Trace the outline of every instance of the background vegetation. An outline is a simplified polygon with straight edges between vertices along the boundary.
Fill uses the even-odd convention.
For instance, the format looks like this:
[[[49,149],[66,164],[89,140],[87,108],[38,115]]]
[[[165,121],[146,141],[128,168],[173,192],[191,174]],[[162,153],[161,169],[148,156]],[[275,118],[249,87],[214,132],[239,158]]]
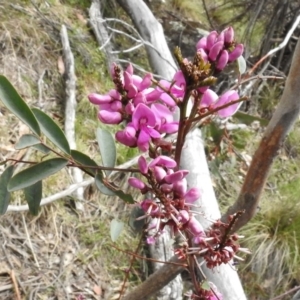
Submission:
[[[9,269],[14,271],[24,297],[32,299],[77,299],[81,295],[89,299],[116,299],[124,277],[124,270],[128,267],[130,258],[118,249],[133,251],[140,237],[128,226],[118,241],[117,248],[113,247],[109,234],[109,221],[117,217],[128,223],[131,208],[115,199],[101,196],[91,185],[85,192],[84,213],[74,209],[74,199],[68,197],[42,208],[37,218],[25,213],[10,212],[0,218],[0,238],[3,242],[0,258],[0,299],[9,299],[14,297]],[[24,1],[16,0],[11,3],[4,1],[0,2],[2,21],[0,25],[0,71],[10,79],[29,105],[41,108],[52,115],[59,124],[63,125],[65,93],[59,31],[62,23],[67,26],[72,49],[74,54],[77,79],[77,107],[76,134],[78,150],[85,152],[100,163],[94,132],[99,124],[96,118],[96,110],[88,101],[86,96],[91,92],[103,93],[112,87],[104,58],[88,25],[88,9],[91,1],[79,0]],[[250,248],[254,254],[246,262],[238,265],[249,299],[269,299],[299,284],[299,251],[300,243],[299,170],[300,132],[297,123],[281,150],[266,186],[257,216],[240,232],[245,235],[244,246]],[[299,11],[298,1],[262,1],[237,0],[225,1],[168,0],[164,2],[152,0],[149,5],[163,24],[170,46],[180,45],[188,57],[195,49],[190,50],[200,37],[202,30],[221,29],[230,24],[237,28],[238,38],[247,44],[246,56],[249,66],[283,40]],[[241,116],[231,119],[231,123],[247,125],[233,131],[226,131],[214,123],[205,129],[208,159],[220,205],[224,210],[236,199],[251,159],[264,130],[262,118],[266,123],[272,114],[281,94],[284,81],[259,80],[249,94],[250,100],[242,109],[253,117],[249,121]],[[1,159],[26,157],[37,158],[37,154],[14,150],[14,145],[18,138],[28,130],[0,104],[0,151]],[[287,46],[257,71],[263,75],[286,76],[291,57],[299,32],[298,28]],[[65,171],[48,180],[45,197],[65,188],[72,182],[69,174]],[[128,18],[115,2],[103,1],[104,16],[117,18],[129,22]],[[145,69],[149,68],[144,49],[137,52],[119,55],[120,59],[131,60]],[[137,262],[128,284],[136,285],[147,276],[147,263]],[[112,40],[115,50],[128,48],[132,45],[124,36],[115,35]],[[124,162],[136,154],[120,148],[118,163]],[[21,204],[23,200],[17,192],[11,204]],[[120,173],[116,180],[125,183],[126,177]],[[225,81],[223,89],[231,83]]]

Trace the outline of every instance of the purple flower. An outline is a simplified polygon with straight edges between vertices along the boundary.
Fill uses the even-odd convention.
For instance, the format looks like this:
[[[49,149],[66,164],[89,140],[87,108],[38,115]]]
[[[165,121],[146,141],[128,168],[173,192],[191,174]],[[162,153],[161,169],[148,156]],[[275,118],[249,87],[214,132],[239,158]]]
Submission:
[[[209,52],[208,58],[209,56],[210,61],[211,61],[215,62],[218,57],[224,46],[224,41],[219,41],[215,43],[211,48]]]
[[[220,71],[224,69],[226,66],[229,60],[229,55],[227,50],[222,50],[222,51],[216,65],[216,69]]]
[[[196,187],[191,188],[185,195],[184,194],[185,203],[189,203],[190,204],[194,203],[198,198],[199,200],[200,194],[201,196],[200,190]]]
[[[224,38],[225,42],[226,43],[230,44],[231,43],[234,41],[234,31],[232,27],[229,27],[223,30],[224,34]]]
[[[216,31],[212,31],[212,33],[211,31],[207,37],[206,48],[209,51],[211,48],[215,43],[218,36],[218,33]]]
[[[162,167],[158,166],[154,166],[153,168],[153,172],[156,179],[156,181],[160,183],[165,177],[167,173],[166,172]]]
[[[187,223],[190,219],[190,217],[189,213],[185,210],[181,210],[180,209],[179,214],[177,217],[178,221],[179,221],[183,224]]]
[[[129,185],[133,187],[141,190],[145,189],[146,186],[144,182],[143,182],[137,178],[133,177],[130,177],[128,180]]]
[[[128,123],[124,130],[120,131],[118,131],[115,135],[116,140],[125,145],[131,147],[136,147],[137,143],[136,135],[136,131],[132,124],[133,123]]]
[[[231,102],[232,101],[240,99],[238,93],[234,90],[230,90],[226,92],[220,97],[215,106],[215,108],[220,107]],[[220,110],[217,112],[220,118],[226,118],[232,116],[239,108],[241,104],[241,102],[239,102]]]
[[[143,175],[144,173],[144,175],[148,173],[148,167],[147,162],[144,156],[140,156],[138,160],[138,165],[140,170]]]
[[[170,157],[161,155],[162,156],[159,156],[150,162],[149,166],[150,168],[156,166],[156,165],[161,166],[168,168],[175,168],[177,165],[176,161],[171,158]]]
[[[215,92],[209,89],[208,89],[203,93],[202,98],[200,104],[200,108],[204,107],[208,107],[207,108],[211,106],[216,102],[217,102],[219,97],[218,96]]]
[[[140,150],[144,152],[148,150],[151,138],[160,138],[160,133],[154,129],[154,128],[156,124],[156,117],[155,115],[149,107],[142,103],[137,106],[132,116],[132,124],[135,129],[138,133],[137,141],[137,145]]]
[[[189,220],[188,227],[191,233],[195,236],[205,236],[204,230],[202,226],[198,220],[193,216],[191,216],[191,218]]]
[[[238,94],[235,90],[231,90],[226,92],[222,95],[219,98],[218,96],[215,92],[209,89],[203,94],[199,107],[201,108],[205,108],[205,107],[213,109],[220,107],[229,103],[232,101],[240,99]],[[229,106],[225,108],[218,111],[217,114],[222,118],[226,118],[232,116],[239,108],[241,104],[242,103],[236,103],[234,104]]]
[[[171,84],[171,83],[165,80],[162,80],[158,83],[166,89],[169,90],[172,95],[179,99],[182,99],[185,93],[186,85],[186,83],[182,72],[181,70],[176,72],[174,76],[172,81],[176,83]],[[160,97],[161,100],[171,107],[176,105],[175,101],[166,93],[163,93]],[[161,91],[161,90],[158,86],[158,90]]]
[[[182,178],[184,179],[178,181],[173,184],[173,192],[179,197],[183,197],[185,194],[187,190],[187,182],[186,178]]]
[[[98,112],[98,116],[99,120],[105,124],[119,124],[122,120],[122,114],[118,112],[114,111],[106,110],[101,110]]]
[[[161,133],[167,133],[171,134],[177,132],[179,126],[179,122],[174,122],[173,119],[173,115],[169,108],[164,105],[159,103],[151,104],[151,108],[154,113],[155,113],[157,121],[156,129]]]
[[[237,45],[236,45],[233,51],[229,53],[229,59],[228,57],[229,62],[235,61],[237,58],[241,56],[244,50],[244,48],[243,44],[239,44]]]
[[[183,179],[189,172],[190,171],[184,170],[180,170],[178,171],[177,171],[166,176],[165,177],[164,179],[166,183],[171,184],[172,184],[178,181]]]

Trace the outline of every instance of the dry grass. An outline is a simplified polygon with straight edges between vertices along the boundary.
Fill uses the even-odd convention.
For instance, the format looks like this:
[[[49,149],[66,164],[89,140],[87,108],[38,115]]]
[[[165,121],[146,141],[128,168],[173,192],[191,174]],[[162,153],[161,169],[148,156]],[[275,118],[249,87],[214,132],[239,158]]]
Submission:
[[[109,232],[110,221],[115,218],[127,221],[131,209],[112,197],[104,197],[89,186],[86,190],[86,201],[84,205],[84,212],[77,212],[74,208],[74,198],[65,198],[42,209],[36,218],[27,213],[8,213],[0,218],[0,299],[17,299],[19,290],[21,299],[113,299],[118,296],[124,277],[124,269],[128,267],[130,257],[113,248]],[[98,125],[95,116],[95,109],[87,102],[86,95],[90,92],[105,89],[110,85],[106,71],[106,66],[101,53],[98,52],[96,44],[86,25],[86,11],[59,1],[34,1],[35,5],[20,0],[13,4],[6,2],[0,4],[0,11],[2,18],[0,26],[0,73],[5,75],[13,84],[28,104],[42,109],[49,113],[57,122],[62,124],[64,117],[64,81],[57,65],[61,59],[60,24],[68,25],[70,41],[76,62],[78,108],[76,124],[77,140],[80,144],[79,149],[99,160],[99,156],[93,133]],[[28,132],[28,128],[16,119],[4,106],[0,103],[0,155],[1,161],[10,158],[19,159],[25,155],[30,159],[39,157],[35,152],[15,151],[14,144],[21,135]],[[47,180],[44,187],[44,197],[65,188],[71,183],[71,179],[65,170]],[[122,234],[118,241],[118,248],[132,251],[137,243],[138,238],[133,236],[128,228]],[[130,276],[128,285],[141,280],[140,265],[136,264]],[[13,193],[12,204],[19,204],[23,202],[21,193]],[[0,166],[2,172],[5,166]]]

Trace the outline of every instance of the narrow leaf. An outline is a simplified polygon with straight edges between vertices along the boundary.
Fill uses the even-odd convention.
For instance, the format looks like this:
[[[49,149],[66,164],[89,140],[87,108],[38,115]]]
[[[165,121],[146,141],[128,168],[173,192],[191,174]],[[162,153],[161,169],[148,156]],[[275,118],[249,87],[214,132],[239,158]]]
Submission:
[[[5,76],[0,75],[0,99],[6,107],[22,121],[37,135],[40,136],[40,130],[39,125],[34,115],[31,110],[26,103],[20,96],[13,86]]]
[[[40,204],[42,197],[42,181],[39,181],[34,184],[24,189],[24,192],[25,198],[28,204],[30,213],[34,215],[38,215]]]
[[[115,166],[116,158],[116,148],[114,139],[111,133],[105,129],[97,128],[96,135],[100,151],[103,166],[108,167],[113,167]],[[107,176],[112,171],[106,171]]]
[[[117,240],[121,233],[124,228],[124,223],[119,221],[115,219],[113,219],[110,224],[110,233],[111,239],[114,243]]]
[[[22,136],[21,137],[17,143],[16,142],[15,149],[19,150],[22,149],[27,148],[34,145],[40,144],[40,140],[34,135],[30,134],[26,134]]]
[[[45,154],[48,154],[50,151],[50,149],[46,146],[42,144],[38,144],[31,146],[36,150],[41,152]]]
[[[5,214],[6,211],[9,204],[10,197],[10,193],[7,189],[7,185],[13,174],[14,167],[12,166],[10,166],[4,170],[0,177],[0,213],[1,215]]]
[[[241,56],[237,59],[238,69],[240,74],[244,74],[246,70],[247,66],[246,65],[246,61],[244,57],[242,56]]]
[[[88,156],[83,153],[76,150],[71,150],[71,155],[74,160],[79,164],[85,167],[86,166],[98,167],[97,163]],[[88,167],[82,169],[85,170],[90,174],[93,174],[95,177],[95,175],[97,172],[98,171],[94,168],[86,168]]]
[[[50,117],[39,109],[34,108],[32,110],[34,114],[38,121],[42,131],[49,140],[54,144],[61,150],[67,154],[70,154],[70,147],[68,142],[63,132],[57,124],[53,121],[51,117]]]
[[[133,198],[131,194],[127,194],[125,193],[117,187],[113,186],[112,186],[111,190],[107,185],[104,184],[103,180],[104,180],[102,175],[103,174],[99,173],[95,176],[95,182],[98,189],[104,194],[110,196],[117,196],[123,200],[125,202],[131,204],[135,203]]]
[[[101,173],[99,171],[95,177],[95,182],[96,186],[100,191],[101,192],[106,195],[110,196],[114,196],[116,195],[114,191],[105,186],[103,182],[103,177]]]
[[[255,121],[259,121],[261,126],[267,126],[269,122],[269,120],[255,116],[239,111],[237,112],[236,112],[234,116],[232,117],[237,119],[244,124],[249,125]]]
[[[125,193],[121,190],[117,190],[116,189],[115,194],[125,202],[130,204],[134,204],[135,202],[131,194],[127,194]]]
[[[32,166],[18,173],[13,177],[11,179],[8,184],[8,191],[14,191],[22,189],[30,186],[45,178],[46,178],[54,174],[66,166],[68,162],[68,160],[61,158],[54,158],[42,162]]]

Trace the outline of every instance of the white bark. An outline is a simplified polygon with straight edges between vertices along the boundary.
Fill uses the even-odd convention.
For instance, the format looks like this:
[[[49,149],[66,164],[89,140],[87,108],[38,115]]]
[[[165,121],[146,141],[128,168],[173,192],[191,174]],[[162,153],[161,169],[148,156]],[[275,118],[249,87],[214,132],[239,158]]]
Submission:
[[[102,16],[101,11],[101,5],[100,0],[93,0],[91,6],[89,10],[89,16],[90,18],[89,23],[96,37],[96,39],[100,47],[101,51],[103,51],[106,57],[107,64],[108,68],[108,72],[113,63],[117,61],[117,56],[112,53],[112,46],[110,42],[110,36],[109,36],[105,26],[105,21]]]
[[[187,136],[183,152],[182,152],[180,169],[186,169],[190,172],[187,177],[188,185],[189,188],[194,187],[200,188],[201,192],[201,198],[195,203],[199,208],[199,214],[197,217],[205,229],[211,225],[211,220],[220,219],[221,216],[219,208],[212,185],[212,184],[204,150],[204,144],[202,139],[200,130],[196,129]],[[231,265],[222,265],[213,270],[206,268],[204,263],[202,269],[207,279],[215,284],[217,288],[222,294],[224,300],[247,300],[237,273]]]
[[[76,149],[75,130],[76,108],[77,104],[76,99],[76,81],[75,68],[74,57],[70,47],[66,26],[62,25],[61,32],[60,31],[63,50],[63,59],[65,67],[65,73],[64,75],[66,80],[65,85],[66,94],[65,113],[65,134],[71,149]],[[84,187],[80,187],[75,191],[75,196],[79,201],[75,201],[76,209],[83,210],[83,205],[81,201],[84,199]],[[74,182],[75,183],[81,183],[83,180],[83,176],[82,171],[78,168],[73,168],[69,171]]]

